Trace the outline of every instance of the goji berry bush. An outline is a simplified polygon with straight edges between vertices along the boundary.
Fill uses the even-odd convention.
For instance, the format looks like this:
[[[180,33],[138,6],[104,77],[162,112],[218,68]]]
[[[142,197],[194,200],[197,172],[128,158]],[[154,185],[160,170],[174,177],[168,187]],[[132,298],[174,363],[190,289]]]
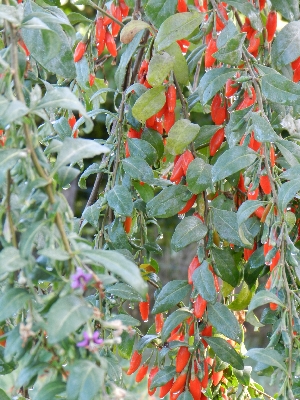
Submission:
[[[300,296],[300,212],[299,208],[300,182],[300,37],[299,4],[298,0],[151,0],[75,1],[71,8],[64,8],[58,0],[6,0],[0,7],[0,200],[1,229],[0,244],[0,396],[2,400],[15,399],[49,400],[144,399],[168,398],[172,400],[236,399],[297,399],[300,395],[300,320],[299,316]],[[182,269],[184,279],[169,280],[164,286],[159,277],[165,266],[157,260],[165,250],[161,247],[162,225],[171,227],[170,220],[178,222],[167,246],[174,252],[184,251],[193,243],[195,251],[189,252]],[[63,193],[76,181],[82,190],[87,190],[87,180],[94,183],[81,215],[75,217]],[[251,324],[254,328],[254,336],[267,329],[266,347],[246,348],[244,339]],[[105,120],[105,139],[94,139],[94,121]],[[272,393],[256,382],[254,373],[268,377]],[[104,72],[110,71],[108,82]]]

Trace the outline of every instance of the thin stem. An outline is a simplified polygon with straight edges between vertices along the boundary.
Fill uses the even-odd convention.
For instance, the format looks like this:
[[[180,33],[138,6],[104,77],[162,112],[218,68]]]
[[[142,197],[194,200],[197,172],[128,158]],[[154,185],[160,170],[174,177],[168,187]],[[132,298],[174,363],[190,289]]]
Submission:
[[[102,8],[100,7],[90,0],[88,0],[88,3],[86,3],[103,14],[108,17],[123,28],[124,24]]]
[[[254,386],[250,384],[249,387],[250,388],[254,390],[260,394],[271,400],[275,400],[275,398],[260,390]],[[244,384],[243,386],[245,386]]]
[[[8,217],[10,231],[11,237],[12,242],[14,247],[16,248],[18,247],[17,242],[15,229],[12,217],[10,204],[11,192],[11,183],[12,183],[10,171],[8,168],[7,175],[7,188],[6,199],[6,203],[7,219]]]

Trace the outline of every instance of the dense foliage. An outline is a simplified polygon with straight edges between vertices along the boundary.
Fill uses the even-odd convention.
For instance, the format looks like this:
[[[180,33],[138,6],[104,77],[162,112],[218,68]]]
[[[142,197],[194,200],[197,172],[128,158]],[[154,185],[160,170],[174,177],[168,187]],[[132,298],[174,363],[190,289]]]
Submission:
[[[91,8],[90,18],[79,11],[66,13],[58,0],[6,0],[0,7],[1,38],[0,43],[0,214],[1,218],[0,271],[0,349],[1,399],[72,400],[164,398],[183,400],[226,399],[274,399],[253,378],[248,362],[249,358],[256,362],[255,371],[270,378],[278,389],[277,399],[297,399],[300,394],[299,241],[300,143],[300,35],[299,4],[297,0],[227,0],[193,0],[104,1],[78,0],[73,4]],[[198,248],[184,264],[186,280],[170,280],[163,287],[159,278],[162,230],[159,224],[179,215],[170,243],[173,252],[178,252],[195,242]],[[63,193],[77,178],[80,189],[86,189],[87,181],[93,179],[94,185],[81,217],[75,218]],[[244,343],[245,321],[259,331],[265,324],[269,329],[267,348],[246,349]],[[104,115],[107,139],[88,139],[95,120]],[[132,374],[137,382],[148,380],[148,390],[133,383],[127,375]],[[108,84],[102,72],[113,69],[114,81]],[[138,306],[142,320],[131,315],[134,305]],[[150,286],[155,288],[154,298],[147,293]]]

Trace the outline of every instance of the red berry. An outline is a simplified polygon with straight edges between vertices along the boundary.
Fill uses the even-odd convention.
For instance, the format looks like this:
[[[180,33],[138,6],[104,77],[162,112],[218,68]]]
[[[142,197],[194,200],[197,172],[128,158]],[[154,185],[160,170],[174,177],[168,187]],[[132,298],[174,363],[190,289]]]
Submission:
[[[206,309],[207,302],[205,302],[207,301],[200,296],[202,295],[198,295],[194,304],[194,314],[197,319],[201,319]]]
[[[117,50],[115,41],[111,33],[107,31],[106,32],[105,38],[105,42],[108,52],[114,57],[118,56],[117,55]]]
[[[152,368],[149,374],[148,383],[148,392],[149,396],[153,396],[156,390],[156,388],[155,388],[152,390],[150,390],[150,388],[152,381],[154,377],[157,373],[159,370],[159,368],[157,366]]]
[[[142,320],[146,322],[147,321],[148,321],[150,306],[149,301],[149,299],[150,301],[148,293],[146,296],[147,300],[139,303],[139,308]]]
[[[209,68],[212,67],[216,59],[213,56],[214,53],[217,52],[218,48],[217,49],[217,44],[216,40],[212,38],[209,42],[205,53],[205,68]]]
[[[95,34],[96,44],[105,42],[105,37],[106,29],[103,22],[103,17],[99,17],[96,21],[95,30]]]
[[[164,323],[164,321],[163,314],[161,313],[155,315],[155,326],[156,332],[157,334],[161,333]]]
[[[148,371],[148,366],[149,365],[145,364],[141,366],[136,376],[135,381],[137,382],[141,382],[147,373]]]
[[[188,10],[187,5],[185,1],[186,0],[178,0],[177,9],[177,11],[180,13],[189,11]]]
[[[220,94],[217,93],[214,97],[211,104],[211,117],[213,121],[216,125],[222,125],[226,118],[227,110],[226,104],[223,100]],[[222,104],[223,101],[223,106]]]
[[[168,88],[166,98],[168,110],[170,113],[174,112],[176,105],[176,89],[174,85],[170,85]]]
[[[214,156],[221,146],[223,142],[225,136],[225,132],[224,128],[221,128],[214,134],[210,140],[209,148],[210,150],[210,156]]]
[[[187,364],[190,358],[190,354],[191,355],[188,349],[188,347],[182,346],[181,348],[180,346],[176,359],[176,372],[179,373],[183,371]]]
[[[135,350],[132,355],[130,361],[129,370],[128,368],[127,375],[131,375],[133,373],[139,368],[142,358],[142,354],[139,353]]]
[[[79,62],[82,58],[86,50],[86,43],[81,41],[77,44],[74,54],[74,62]]]
[[[180,214],[184,214],[186,213],[191,209],[195,202],[197,198],[197,196],[195,193],[187,202],[183,209],[182,209],[177,213]]]
[[[268,15],[267,21],[266,23],[267,37],[267,41],[270,42],[272,41],[276,31],[277,25],[277,12],[275,11],[271,11]]]

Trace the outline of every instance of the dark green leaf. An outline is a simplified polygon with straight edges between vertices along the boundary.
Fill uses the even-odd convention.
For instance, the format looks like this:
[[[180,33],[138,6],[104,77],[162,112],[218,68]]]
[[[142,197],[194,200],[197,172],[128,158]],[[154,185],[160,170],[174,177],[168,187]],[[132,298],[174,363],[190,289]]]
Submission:
[[[242,57],[242,48],[246,35],[245,33],[241,33],[232,38],[222,47],[215,53],[214,52],[214,57],[219,61],[227,64],[234,65],[238,65]]]
[[[293,82],[282,75],[278,74],[268,74],[270,75],[265,75],[261,78],[262,86],[262,93],[266,99],[270,101],[275,103],[279,103],[286,106],[290,105],[293,106],[300,104],[300,89],[299,85]],[[300,21],[297,22],[300,24]]]
[[[188,217],[185,217],[177,226],[171,240],[171,246],[173,250],[178,251],[182,249],[191,243],[201,240],[207,233],[207,227],[202,222],[199,218],[192,216]]]
[[[193,400],[193,397],[189,391],[185,390],[183,393],[182,392],[178,398],[178,400]]]
[[[300,146],[295,143],[291,141],[285,140],[278,140],[276,144],[278,147],[283,156],[289,165],[294,166],[295,166],[299,165],[300,159]]]
[[[157,158],[159,159],[163,156],[164,150],[164,146],[163,142],[162,137],[159,133],[151,129],[145,128],[142,134],[142,140],[146,141],[154,147],[157,153]]]
[[[251,113],[252,125],[254,132],[255,139],[260,142],[274,142],[279,138],[278,136],[267,119],[263,117],[258,113]]]
[[[150,343],[157,338],[157,335],[144,335],[139,341],[136,348],[137,351],[140,352]]]
[[[290,1],[282,0],[271,0],[271,2],[273,6],[283,17],[289,21],[298,20],[299,18],[299,4],[298,0],[288,0]]]
[[[62,166],[62,168],[61,166],[57,172],[58,182],[58,184],[63,188],[69,187],[67,186],[74,181],[78,175],[79,175],[80,171],[79,169],[70,167]]]
[[[78,329],[82,325],[91,317],[93,313],[93,309],[88,306],[87,302],[80,298],[74,295],[69,295],[64,297],[60,298],[54,303],[50,309],[48,316],[47,327],[48,339],[49,343],[53,344],[60,341]]]
[[[124,46],[125,49],[122,55],[118,64],[118,67],[115,73],[115,80],[117,87],[119,91],[122,91],[127,71],[128,64],[129,64],[136,50],[139,45],[143,35],[144,31],[144,28],[143,30],[136,34],[132,41],[128,44]]]
[[[237,219],[238,225],[240,225],[244,222],[255,212],[258,207],[263,206],[266,204],[265,202],[256,200],[246,200],[246,201],[242,203],[237,212]]]
[[[212,168],[212,181],[216,182],[225,178],[233,174],[250,165],[256,160],[257,156],[256,152],[249,148],[245,146],[235,146],[221,154]]]
[[[132,178],[136,180],[143,181],[147,183],[152,183],[153,179],[153,172],[149,165],[148,166],[147,162],[140,158],[136,157],[129,157],[122,160],[122,165],[125,172]]]
[[[160,387],[164,385],[168,382],[174,377],[176,373],[175,366],[167,366],[163,369],[159,370],[157,374],[154,377],[152,381],[150,386],[150,390],[152,390],[157,387]]]
[[[22,368],[19,374],[17,379],[17,383],[18,387],[27,386],[28,386],[32,379],[36,377],[40,373],[42,374],[47,367],[48,367],[48,363],[41,363],[33,364],[35,363],[30,363],[30,364]]]
[[[100,391],[103,386],[104,382],[104,373],[103,369],[99,367],[93,362],[86,360],[81,360],[75,362],[70,369],[70,374],[67,381],[67,396],[68,400],[93,400]]]
[[[108,322],[113,321],[117,321],[115,320],[121,321],[123,325],[130,326],[140,326],[141,324],[141,322],[130,315],[126,314],[119,314],[112,317],[108,320]]]
[[[149,165],[153,165],[156,162],[157,158],[157,153],[155,148],[148,141],[141,139],[129,139],[127,140],[128,142],[129,150],[131,157],[144,159]]]
[[[217,38],[217,48],[219,49],[226,45],[226,43],[237,35],[238,35],[238,32],[234,23],[230,20],[229,20],[227,24],[223,30],[222,30]]]
[[[167,283],[162,289],[156,298],[152,313],[155,314],[161,313],[168,310],[175,305],[181,301],[190,291],[190,286],[186,280],[174,280]]]
[[[274,41],[272,45],[271,51],[272,61],[277,69],[282,69],[282,67],[290,63],[296,59],[300,56],[300,52],[299,48],[300,44],[300,21],[295,21],[286,25],[277,33]]]
[[[245,133],[248,120],[250,117],[250,113],[253,107],[252,106],[241,110],[237,110],[230,113],[230,119],[228,123],[225,128],[226,138],[230,149],[238,144]]]
[[[145,9],[145,12],[147,16],[153,25],[157,28],[159,28],[162,23],[169,17],[175,14],[176,10],[176,3],[172,0],[149,0]]]
[[[5,394],[4,390],[0,389],[0,399],[3,400],[10,400],[10,396],[9,398],[6,393]]]
[[[203,261],[199,267],[193,272],[192,278],[194,286],[198,292],[207,302],[211,303],[215,303],[217,294],[215,288],[213,275],[209,268],[207,261]]]
[[[159,218],[167,218],[171,216],[175,215],[184,207],[186,203],[191,197],[191,192],[184,186],[178,185],[174,185],[168,187],[164,189],[157,195],[151,200],[147,204],[147,212],[149,216]]]
[[[264,364],[273,366],[279,368],[284,371],[286,371],[286,366],[283,358],[280,353],[273,349],[266,348],[253,348],[249,350],[248,350],[246,354],[249,357],[259,362],[263,361]]]
[[[119,214],[125,216],[131,216],[133,211],[133,203],[132,198],[130,193],[126,187],[121,185],[115,185],[107,194],[107,199],[109,206],[113,209]]]
[[[284,212],[284,211],[287,207],[290,201],[294,198],[296,194],[300,189],[300,182],[299,178],[285,183],[280,187],[278,194],[278,205],[281,211]]]
[[[41,220],[33,224],[21,234],[20,245],[20,251],[22,256],[27,258],[30,254],[34,245],[36,240],[36,236],[42,231],[45,229],[45,225],[47,224],[47,220]]]
[[[100,166],[98,163],[94,163],[90,165],[89,165],[85,171],[84,171],[80,177],[79,182],[78,184],[81,189],[86,189],[86,180],[90,175],[99,173],[100,171]]]
[[[130,286],[126,284],[122,283],[117,283],[114,285],[106,288],[105,292],[114,296],[122,298],[127,300],[139,302],[143,301],[142,297]]]
[[[18,288],[11,288],[2,293],[0,299],[0,321],[5,321],[6,319],[11,317],[21,309],[26,306],[27,302],[31,297],[27,290]]]
[[[245,282],[250,286],[252,286],[256,281],[256,280],[263,268],[265,263],[265,259],[263,250],[263,246],[261,246],[253,253],[245,266],[244,275]]]
[[[212,255],[214,262],[214,269],[217,275],[224,281],[228,283],[235,288],[238,284],[240,279],[240,274],[232,254],[231,250],[227,247],[222,250],[218,248],[211,248]]]
[[[103,204],[103,199],[99,199],[93,204],[92,205],[85,208],[82,214],[82,218],[83,218],[87,221],[94,227],[97,229],[98,228],[99,218],[101,210],[101,208]]]
[[[0,177],[5,177],[6,175],[7,170],[12,168],[17,162],[20,158],[25,158],[27,153],[18,149],[0,149]]]
[[[218,209],[213,209],[213,223],[215,228],[219,234],[221,238],[226,240],[231,243],[235,244],[238,246],[243,246],[239,236],[239,232],[237,220],[237,214],[231,211],[222,210]]]
[[[229,364],[234,368],[238,370],[240,370],[244,369],[244,365],[242,357],[235,350],[227,341],[222,338],[218,337],[205,337],[205,340],[214,351],[217,356],[223,361]]]
[[[154,192],[153,188],[149,185],[144,183],[142,184],[139,182],[133,182],[133,185],[139,194],[142,200],[147,203],[148,202],[154,197]]]
[[[197,47],[188,55],[187,60],[189,73],[192,73],[200,60],[200,58],[204,52],[206,48],[206,44],[203,44]]]
[[[236,297],[228,306],[229,309],[235,311],[245,310],[248,306],[250,302],[253,295],[253,292],[250,291],[248,285],[244,282],[241,289],[239,293]]]
[[[232,68],[221,67],[221,68],[212,69],[206,72],[201,79],[199,85],[198,89],[200,97],[202,103],[205,104],[224,86],[227,80],[233,76],[236,70]]]
[[[239,370],[234,368],[233,370],[234,374],[238,380],[240,384],[247,386],[250,384],[251,368],[246,366],[244,369],[245,370]]]
[[[161,338],[163,342],[166,342],[170,334],[174,328],[175,328],[181,323],[187,319],[192,315],[190,311],[187,311],[183,309],[178,309],[167,317],[167,318],[164,322],[163,328],[161,334]]]
[[[189,190],[193,193],[197,194],[205,190],[210,187],[211,187],[212,183],[211,170],[212,166],[206,163],[200,158],[196,158],[195,160],[190,163],[188,168],[186,177]]]
[[[197,135],[194,141],[194,145],[196,149],[200,146],[209,143],[209,142],[211,138],[217,130],[218,130],[222,127],[219,125],[203,125],[205,126],[201,126],[200,131]]]
[[[262,29],[262,25],[258,9],[253,6],[254,5],[250,3],[246,0],[228,0],[227,3],[235,8],[250,19],[251,23],[251,26],[255,29],[260,31]]]
[[[157,45],[158,51],[160,51],[168,47],[176,41],[187,37],[199,26],[203,19],[203,15],[197,12],[193,13],[189,12],[185,12],[172,15],[162,22],[156,37],[155,44]]]
[[[232,312],[228,310],[226,306],[222,304],[217,302],[218,303],[212,304],[208,303],[207,309],[208,311],[208,319],[211,324],[216,328],[218,332],[235,341],[240,343],[242,339],[242,333],[241,328],[237,320]]]
[[[74,25],[80,23],[84,23],[91,24],[93,21],[89,19],[83,15],[79,13],[73,12],[72,12],[67,15],[67,16],[71,24]],[[58,6],[60,4],[59,2]]]

